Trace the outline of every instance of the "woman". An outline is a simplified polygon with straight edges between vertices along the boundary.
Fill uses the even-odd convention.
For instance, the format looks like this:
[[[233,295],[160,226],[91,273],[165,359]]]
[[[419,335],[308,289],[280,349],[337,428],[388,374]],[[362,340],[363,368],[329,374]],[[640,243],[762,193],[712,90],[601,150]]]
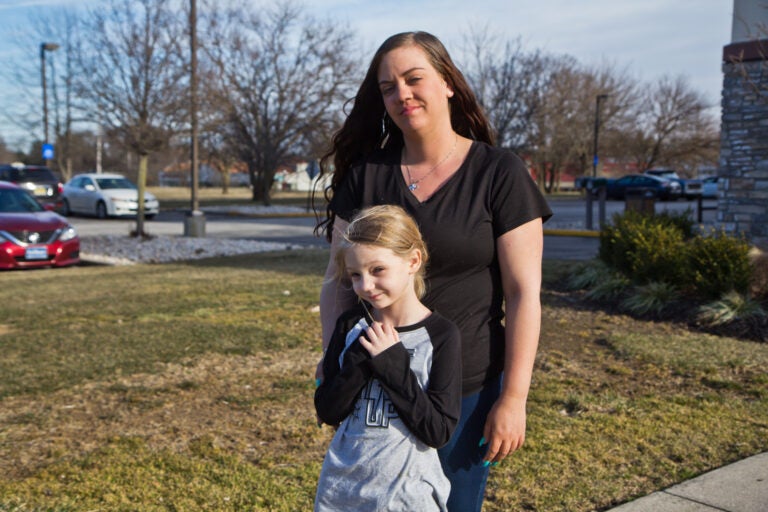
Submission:
[[[542,223],[552,214],[521,160],[510,152],[494,148],[490,126],[464,78],[438,39],[424,32],[396,34],[385,41],[374,56],[345,123],[334,138],[332,150],[321,161],[326,173],[332,156],[335,171],[326,196],[329,200],[326,220],[319,225],[331,242],[331,255],[320,299],[324,348],[330,338],[336,317],[354,303],[354,292],[333,280],[340,233],[357,210],[375,204],[399,204],[415,218],[434,257],[427,271],[427,293],[422,302],[458,324],[462,335],[463,395],[461,420],[449,444],[439,450],[442,466],[452,485],[448,509],[460,511],[480,510],[489,466],[497,464],[524,444],[527,396],[539,337],[541,265],[543,241]]]

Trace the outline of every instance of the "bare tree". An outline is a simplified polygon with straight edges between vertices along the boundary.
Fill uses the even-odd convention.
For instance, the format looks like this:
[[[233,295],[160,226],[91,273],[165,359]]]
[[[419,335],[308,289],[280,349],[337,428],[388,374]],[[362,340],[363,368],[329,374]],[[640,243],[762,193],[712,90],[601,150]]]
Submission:
[[[73,83],[75,74],[74,65],[74,41],[77,34],[79,22],[77,12],[65,9],[56,15],[48,18],[47,25],[54,28],[55,40],[61,43],[61,57],[51,62],[61,62],[61,66],[51,65],[53,76],[59,78],[53,81],[53,127],[54,139],[57,144],[58,150],[55,154],[57,166],[66,182],[73,175],[73,163],[78,156],[77,147],[74,124],[85,119],[84,112],[78,109],[74,96]],[[55,72],[60,67],[61,71]]]
[[[12,151],[10,149],[6,144],[2,137],[0,137],[0,162],[11,162],[16,160],[16,154]]]
[[[167,146],[171,137],[181,126],[180,120],[185,118],[187,73],[183,61],[184,26],[181,22],[184,18],[172,12],[169,0],[109,0],[94,9],[85,17],[79,47],[76,89],[80,97],[86,101],[94,118],[100,118],[107,131],[138,156],[138,208],[136,236],[144,236],[144,202],[149,155]]]
[[[591,167],[594,149],[596,117],[599,122],[599,128],[604,132],[623,116],[635,99],[635,87],[624,71],[608,64],[595,68],[584,67],[570,56],[548,57],[544,71],[548,77],[543,88],[539,89],[541,107],[536,110],[533,117],[534,135],[531,155],[540,185],[546,192],[558,190],[563,170],[568,169],[576,176],[585,175]],[[602,96],[605,100],[600,106],[599,118],[596,112],[597,96]]]
[[[247,165],[250,173],[254,199],[270,204],[270,190],[278,166],[312,150],[312,144],[328,136],[338,124],[339,106],[351,93],[350,87],[361,68],[351,56],[354,48],[351,32],[334,24],[302,16],[299,5],[288,2],[257,10],[250,2],[233,9],[212,13],[207,35],[202,38],[204,51],[217,71],[218,80],[209,96],[224,113],[224,122],[219,128],[219,132]]]
[[[32,32],[33,36],[17,37],[18,56],[10,67],[12,83],[3,89],[14,93],[13,101],[8,102],[8,110],[2,114],[27,134],[30,139],[54,143],[56,149],[54,167],[58,169],[66,181],[72,175],[74,154],[72,148],[73,124],[83,120],[82,113],[77,112],[72,87],[74,46],[73,41],[78,29],[79,11],[73,8],[59,8],[52,11],[35,12],[30,18],[26,29]],[[46,73],[46,92],[48,96],[49,141],[44,141],[41,119],[41,57],[45,59]],[[36,152],[29,156],[42,163],[42,154]],[[41,45],[45,45],[50,48],[44,51]]]
[[[598,95],[607,96],[610,100],[602,103],[600,115],[601,126],[604,131],[636,101],[636,89],[624,70],[610,64],[592,69],[583,66],[571,56],[548,55],[538,51],[524,51],[519,39],[499,44],[500,38],[484,30],[475,30],[470,35],[465,53],[470,56],[467,76],[495,128],[499,145],[513,150],[530,161],[536,172],[536,177],[542,190],[550,192],[558,189],[562,171],[567,168],[577,175],[586,174],[592,160],[594,134],[595,102]]]
[[[624,142],[624,150],[636,163],[639,169],[643,170],[660,165],[676,165],[686,167],[687,163],[706,161],[711,162],[716,160],[719,137],[716,120],[708,113],[709,106],[700,93],[692,89],[685,78],[681,76],[676,78],[662,77],[656,83],[646,86],[633,112],[634,122],[623,130]]]
[[[466,41],[466,48],[464,53],[468,55],[467,78],[489,118],[495,130],[498,145],[522,154],[528,152],[532,147],[533,123],[533,116],[542,105],[541,90],[546,88],[550,76],[546,71],[548,58],[539,51],[525,52],[520,39],[510,40],[500,44],[500,37],[485,29],[472,29]]]

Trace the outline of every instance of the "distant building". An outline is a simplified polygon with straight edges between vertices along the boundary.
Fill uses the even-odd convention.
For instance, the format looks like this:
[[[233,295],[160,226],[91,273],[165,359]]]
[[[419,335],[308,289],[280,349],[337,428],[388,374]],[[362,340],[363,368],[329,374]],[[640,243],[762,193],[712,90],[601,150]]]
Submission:
[[[319,177],[317,165],[316,163],[302,161],[296,163],[293,167],[283,166],[275,173],[275,182],[273,186],[275,190],[308,192],[315,189],[321,194],[325,185],[322,183],[318,183]]]

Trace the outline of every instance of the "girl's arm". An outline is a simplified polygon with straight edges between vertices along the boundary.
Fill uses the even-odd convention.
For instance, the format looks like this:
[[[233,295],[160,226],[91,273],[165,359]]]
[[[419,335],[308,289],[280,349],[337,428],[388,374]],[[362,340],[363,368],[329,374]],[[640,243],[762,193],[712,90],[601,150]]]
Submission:
[[[314,400],[317,416],[322,422],[335,426],[341,423],[352,411],[361,391],[371,378],[371,370],[369,365],[370,357],[358,342],[354,342],[344,354],[343,365],[339,366],[339,357],[344,349],[348,322],[340,318],[332,335],[329,345],[322,363],[322,367],[325,377],[315,392]]]
[[[523,445],[525,439],[526,421],[526,404],[540,332],[541,314],[540,294],[543,245],[543,234],[542,219],[538,218],[500,236],[496,242],[505,300],[505,351],[504,374],[501,394],[488,416],[484,429],[484,436],[489,445],[485,461],[498,462]]]
[[[441,318],[441,322],[433,322],[434,327],[428,328],[433,346],[432,363],[427,390],[422,388],[410,367],[410,355],[400,342],[371,359],[370,364],[373,374],[387,392],[399,416],[414,435],[429,446],[439,448],[448,442],[458,422],[461,404],[461,355],[460,334],[455,325]]]

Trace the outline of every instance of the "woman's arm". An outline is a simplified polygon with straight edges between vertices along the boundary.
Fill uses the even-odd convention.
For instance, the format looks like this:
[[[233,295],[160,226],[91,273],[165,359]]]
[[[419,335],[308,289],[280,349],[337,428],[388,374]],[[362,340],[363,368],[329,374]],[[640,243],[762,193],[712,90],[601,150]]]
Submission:
[[[505,301],[505,352],[504,373],[501,394],[488,416],[484,430],[484,436],[489,445],[485,461],[498,462],[523,445],[525,439],[526,421],[526,404],[540,332],[541,314],[540,292],[541,288],[541,272],[543,248],[543,233],[542,220],[538,218],[504,234],[496,241]]]
[[[338,250],[340,237],[332,235],[329,259],[320,293],[320,310],[323,351],[327,350],[334,328],[336,321],[343,312],[351,308],[356,303],[356,297],[351,287],[345,287],[336,277],[335,255]],[[334,227],[334,232],[343,232],[348,224],[345,220],[336,217]],[[317,365],[316,379],[322,379],[322,361]]]

